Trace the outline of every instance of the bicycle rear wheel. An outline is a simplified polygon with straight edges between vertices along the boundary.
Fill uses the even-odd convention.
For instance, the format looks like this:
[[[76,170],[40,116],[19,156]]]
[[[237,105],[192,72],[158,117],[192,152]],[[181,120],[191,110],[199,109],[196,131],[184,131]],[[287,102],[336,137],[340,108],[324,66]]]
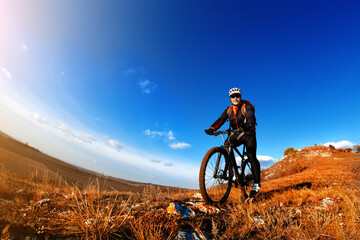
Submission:
[[[254,181],[254,175],[252,169],[251,163],[247,160],[245,160],[242,164],[241,168],[242,168],[241,172],[243,173],[242,176],[242,182],[240,185],[240,189],[243,197],[246,199],[252,196],[251,192]]]
[[[227,152],[224,148],[220,147],[214,147],[207,152],[202,161],[200,169],[199,179],[200,191],[204,200],[209,203],[214,204],[223,204],[227,199],[229,195],[231,189],[233,176],[233,172],[231,166],[230,161],[228,161],[228,156]]]

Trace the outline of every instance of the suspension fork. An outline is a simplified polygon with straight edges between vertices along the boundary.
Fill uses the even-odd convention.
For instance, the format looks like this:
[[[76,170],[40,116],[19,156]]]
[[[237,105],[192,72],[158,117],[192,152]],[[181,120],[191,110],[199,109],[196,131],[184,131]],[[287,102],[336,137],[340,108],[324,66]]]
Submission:
[[[233,147],[227,146],[229,147],[225,147],[225,148],[228,153],[228,157],[230,161],[231,162],[225,161],[225,165],[223,173],[223,175],[220,175],[218,174],[219,166],[221,158],[221,154],[219,152],[217,159],[213,176],[214,178],[223,177],[225,178],[226,176],[227,171],[233,166],[237,166],[236,165],[236,163],[234,161],[235,158],[234,155],[232,148]],[[229,172],[229,178],[233,176],[230,175],[230,171]],[[235,170],[236,174],[238,174],[237,170],[236,172]],[[232,159],[234,160],[231,160]]]
[[[215,167],[215,170],[213,174],[213,177],[216,178],[218,177],[218,171],[221,157],[221,153],[219,151],[218,155]]]

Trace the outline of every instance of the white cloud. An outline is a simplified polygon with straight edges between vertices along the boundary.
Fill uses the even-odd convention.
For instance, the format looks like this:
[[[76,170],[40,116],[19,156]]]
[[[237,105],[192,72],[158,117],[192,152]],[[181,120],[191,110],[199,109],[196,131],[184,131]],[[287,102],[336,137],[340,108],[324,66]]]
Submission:
[[[149,129],[147,130],[146,131],[145,129],[144,134],[149,136],[153,138],[158,137],[165,136],[163,135],[167,134],[166,132],[154,131],[153,131]]]
[[[174,135],[172,131],[169,131],[167,135],[169,140],[175,140],[175,139]]]
[[[90,134],[86,133],[81,133],[82,140],[83,138],[84,140],[89,142],[90,143],[94,141],[98,141],[96,140],[98,139]]]
[[[344,141],[334,142],[329,142],[324,144],[324,146],[328,146],[331,145],[335,147],[336,148],[352,148],[355,144],[356,146],[356,144],[346,140],[342,140]]]
[[[145,73],[145,69],[142,67],[137,67],[135,68],[131,67],[123,71],[124,76],[130,77],[129,76],[137,75],[139,76],[144,74]]]
[[[70,133],[72,132],[69,127],[65,124],[63,123],[59,123],[55,125],[56,124],[51,124],[50,122],[51,126],[53,126],[59,130],[65,133]]]
[[[118,150],[121,150],[123,147],[118,141],[110,139],[107,140],[108,145],[109,145],[114,148]]]
[[[183,142],[176,142],[178,143],[173,143],[168,145],[173,149],[183,149],[191,147],[191,145],[187,143]]]
[[[167,132],[168,131],[155,131],[148,129],[144,131],[144,134],[151,137],[151,138],[160,137],[165,137],[169,140],[175,140],[174,134],[171,130]]]
[[[275,161],[275,158],[271,157],[272,156],[261,155],[257,155],[257,159],[260,161]]]
[[[23,51],[28,51],[28,46],[24,43],[23,44],[22,42],[21,47]]]
[[[272,164],[272,163],[277,161],[278,160],[270,156],[264,155],[257,155],[257,159],[261,162],[262,166],[263,164],[267,165]],[[241,157],[237,156],[239,157],[236,157],[236,161],[239,166],[241,165]]]
[[[140,79],[138,82],[138,84],[143,92],[147,94],[149,94],[153,92],[157,87],[157,85],[153,82],[150,81],[146,79]]]
[[[8,79],[12,79],[12,76],[10,72],[8,70],[7,72],[7,68],[6,70],[3,66],[1,69],[2,71]]]
[[[4,101],[4,107],[0,107],[0,114],[11,119],[19,119],[19,121],[4,121],[0,119],[1,127],[5,129],[10,129],[11,136],[28,141],[33,146],[50,155],[75,165],[99,172],[103,172],[108,175],[142,182],[151,182],[168,186],[197,187],[196,175],[200,165],[181,160],[174,160],[142,152],[129,146],[118,143],[114,140],[109,142],[113,138],[104,136],[102,133],[98,133],[99,139],[65,122],[59,122],[57,119],[33,110],[35,107],[26,107],[25,103],[19,104],[9,97],[10,101]],[[156,180],[147,178],[148,175],[156,176]],[[165,132],[162,138],[168,138],[169,132]],[[120,152],[116,147],[122,146]],[[0,94],[0,98],[5,97]]]
[[[173,141],[168,145],[173,149],[183,149],[191,147],[191,145],[187,143],[183,142],[173,142],[177,139],[174,136],[174,135],[173,131],[153,131],[149,129],[144,131],[144,134],[151,137],[152,138],[159,137],[163,137],[168,141]]]
[[[161,160],[156,157],[149,156],[139,151],[135,151],[123,145],[117,141],[106,136],[104,136],[104,141],[96,138],[90,134],[84,133],[71,128],[67,125],[63,123],[55,123],[47,118],[36,112],[31,115],[37,122],[63,137],[73,144],[79,146],[81,146],[92,151],[99,152],[103,155],[105,155],[112,159],[117,159],[126,163],[127,164],[131,164],[145,166],[165,172],[170,175],[169,171],[169,167],[173,167],[174,163],[167,161]],[[173,131],[165,132],[147,130],[143,133],[152,137],[159,136],[169,138],[173,138]],[[177,143],[172,145],[174,149],[179,149],[189,147],[190,145],[186,143]],[[171,168],[172,175],[176,173],[176,169]],[[89,145],[88,143],[94,143],[93,145]],[[164,169],[159,169],[162,165]]]
[[[135,74],[136,74],[136,70],[133,68],[128,68],[130,69],[126,69],[123,73],[125,76],[129,76]]]
[[[54,123],[45,117],[36,112],[32,114],[33,119],[34,119],[38,122],[48,127],[52,130],[55,131],[65,137],[73,143],[75,144],[79,144],[80,142],[87,143],[91,143],[98,140],[97,139],[97,138],[88,133],[80,132],[74,130],[69,127],[64,123]]]
[[[39,122],[43,124],[45,124],[49,126],[52,126],[52,123],[46,118],[40,115],[40,114],[36,112],[32,114],[32,117]]]
[[[163,162],[161,160],[155,159],[151,159],[151,162],[158,163]]]
[[[123,75],[128,78],[137,79],[138,81],[137,83],[140,88],[142,91],[143,92],[147,94],[151,94],[157,88],[157,84],[145,78],[145,69],[142,67],[134,67],[136,68],[131,67],[123,71]]]

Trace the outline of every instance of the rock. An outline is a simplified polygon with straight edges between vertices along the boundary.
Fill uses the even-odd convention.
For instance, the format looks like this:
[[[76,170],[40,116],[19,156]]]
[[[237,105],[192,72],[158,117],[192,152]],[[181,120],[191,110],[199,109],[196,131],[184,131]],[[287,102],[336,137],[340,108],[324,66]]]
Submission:
[[[51,202],[51,199],[50,199],[46,198],[48,199],[43,199],[36,202],[36,204],[40,206],[43,205],[47,204]]]
[[[186,202],[191,205],[192,205],[192,208],[195,209],[196,209],[204,213],[211,214],[218,214],[220,213],[220,209],[216,207],[211,206],[204,203],[200,203]]]
[[[186,219],[186,218],[195,216],[195,212],[193,210],[186,206],[182,206],[177,204],[171,203],[167,209],[167,212],[171,214],[173,214],[180,215]]]
[[[86,219],[84,223],[85,223],[85,225],[89,227],[90,226],[94,225],[96,222],[97,221],[93,218],[88,218],[90,219]]]
[[[322,208],[327,208],[334,205],[334,201],[330,200],[332,199],[328,197],[324,199],[323,198],[321,205]]]
[[[192,197],[193,197],[194,201],[202,201],[203,199],[201,193],[194,193]]]
[[[257,216],[255,216],[253,220],[256,227],[257,226],[258,227],[264,225],[265,223],[265,222],[261,216],[259,215]]]
[[[191,229],[189,230],[184,230],[179,232],[176,237],[175,240],[207,240],[208,238],[200,231],[196,229]]]

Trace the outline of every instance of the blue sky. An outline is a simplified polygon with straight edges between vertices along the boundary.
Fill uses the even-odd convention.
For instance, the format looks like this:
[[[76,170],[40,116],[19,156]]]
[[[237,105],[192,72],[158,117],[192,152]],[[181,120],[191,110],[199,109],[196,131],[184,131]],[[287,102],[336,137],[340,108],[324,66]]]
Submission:
[[[76,165],[107,174],[132,180],[175,186],[198,188],[198,171],[203,156],[210,147],[221,144],[222,139],[205,135],[203,131],[213,123],[230,103],[227,93],[231,87],[240,87],[244,97],[256,106],[258,149],[258,159],[278,161],[287,147],[301,148],[317,144],[326,144],[330,142],[339,147],[350,147],[359,142],[360,128],[359,114],[360,38],[360,3],[353,1],[142,1],[15,1],[0,1],[0,130],[49,154]]]

